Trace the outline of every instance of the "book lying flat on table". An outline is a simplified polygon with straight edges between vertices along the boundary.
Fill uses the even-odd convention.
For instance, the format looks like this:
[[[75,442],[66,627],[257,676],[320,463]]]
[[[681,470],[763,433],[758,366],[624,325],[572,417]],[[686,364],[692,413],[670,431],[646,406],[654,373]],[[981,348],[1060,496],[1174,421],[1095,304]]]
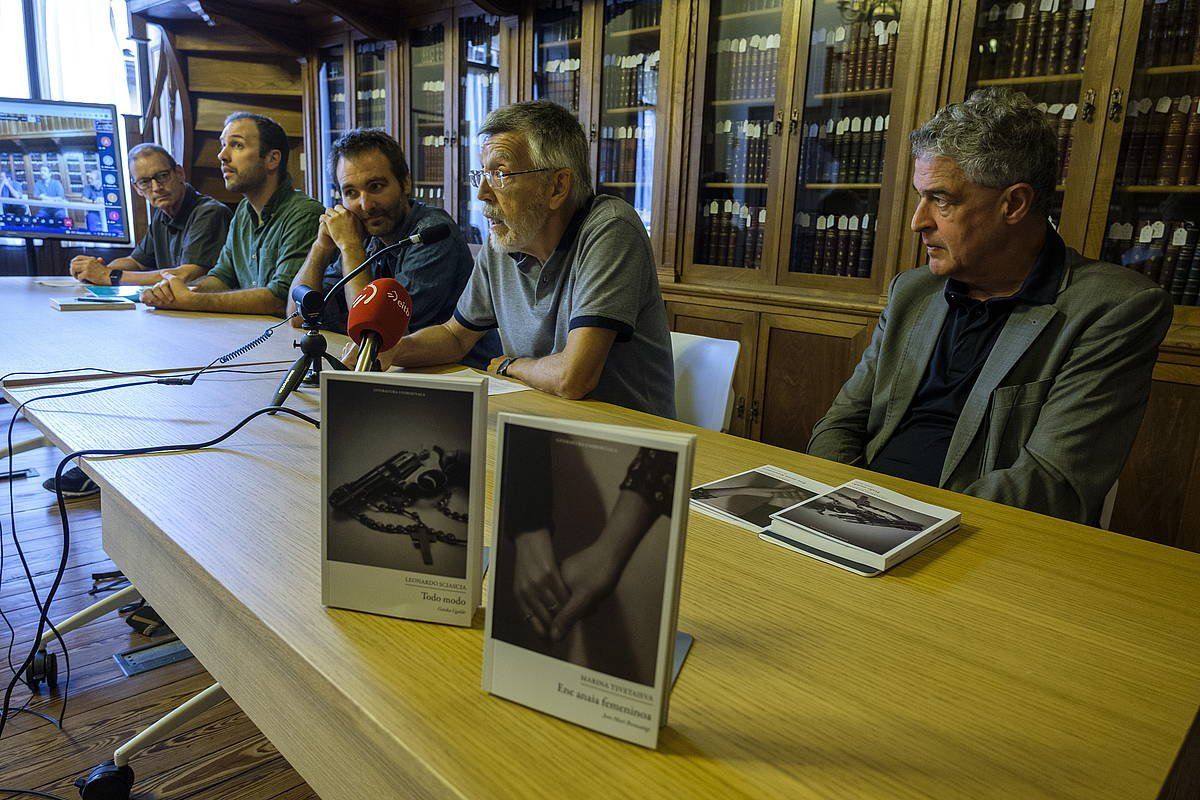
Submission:
[[[759,535],[763,539],[863,575],[876,575],[897,564],[958,528],[961,513],[924,503],[864,481],[855,480],[771,515],[770,529]]]
[[[695,487],[691,491],[691,509],[757,533],[771,525],[771,514],[818,495],[833,490],[830,486],[768,464]]]
[[[127,310],[135,308],[135,303],[130,300],[118,297],[76,296],[73,297],[50,298],[51,305],[56,309],[62,311],[105,310]]]

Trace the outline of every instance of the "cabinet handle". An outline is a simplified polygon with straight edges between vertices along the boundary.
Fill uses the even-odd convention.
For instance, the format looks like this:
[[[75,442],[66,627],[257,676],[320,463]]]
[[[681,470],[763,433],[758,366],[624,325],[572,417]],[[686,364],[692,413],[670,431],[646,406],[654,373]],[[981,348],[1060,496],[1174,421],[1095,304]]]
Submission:
[[[597,125],[593,122],[590,127],[589,138],[589,142],[595,142],[597,137]]]
[[[746,407],[745,397],[738,397],[735,407],[735,413],[738,418],[741,419],[745,417]]]
[[[790,118],[789,135],[795,135],[797,131],[799,123],[799,114],[797,110],[793,108]]]
[[[756,399],[751,403],[749,417],[749,421],[752,425],[755,422],[759,415],[759,405]]]
[[[1123,111],[1122,97],[1123,97],[1121,89],[1115,88],[1111,91],[1108,113],[1108,119],[1115,122],[1120,119]]]
[[[783,120],[783,111],[778,111],[774,123],[774,134],[778,136],[782,134],[784,125]]]
[[[1091,122],[1096,108],[1096,93],[1094,89],[1089,89],[1085,92],[1080,111],[1080,117],[1085,122]]]

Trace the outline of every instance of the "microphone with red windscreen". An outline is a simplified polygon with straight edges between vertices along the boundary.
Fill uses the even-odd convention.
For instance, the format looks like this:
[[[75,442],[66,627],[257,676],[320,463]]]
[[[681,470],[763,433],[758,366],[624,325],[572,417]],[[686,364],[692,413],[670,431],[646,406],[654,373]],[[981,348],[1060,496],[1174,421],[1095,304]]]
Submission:
[[[369,283],[355,298],[349,310],[347,333],[361,348],[354,370],[360,372],[371,371],[375,364],[378,352],[390,349],[406,334],[412,314],[412,301],[408,292],[397,280],[390,278],[382,278]]]

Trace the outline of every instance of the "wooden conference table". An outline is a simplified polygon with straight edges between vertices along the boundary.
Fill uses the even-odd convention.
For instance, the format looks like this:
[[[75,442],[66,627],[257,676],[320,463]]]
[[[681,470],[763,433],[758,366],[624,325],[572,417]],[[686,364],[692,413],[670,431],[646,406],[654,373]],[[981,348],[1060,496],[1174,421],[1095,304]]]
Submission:
[[[104,547],[231,696],[323,798],[446,797],[1015,797],[1153,798],[1165,783],[1200,705],[1200,556],[877,475],[878,482],[962,511],[962,530],[879,578],[864,579],[762,542],[744,531],[694,513],[689,521],[679,625],[697,639],[673,693],[669,722],[657,752],[615,741],[481,692],[482,621],[465,630],[321,608],[319,592],[319,434],[291,417],[260,417],[218,449],[182,454],[95,460],[85,467],[103,487]],[[268,402],[278,376],[224,374],[184,387],[142,387],[48,402],[27,415],[64,450],[203,440]],[[769,462],[832,484],[864,471],[720,434],[698,430],[696,484]],[[688,427],[593,401],[570,403],[532,391],[489,398],[489,414],[509,410],[682,430]],[[162,313],[138,311],[69,315],[119,341],[124,323],[154,338]],[[16,369],[52,338],[2,323],[6,344],[3,369]],[[175,363],[202,363],[214,349],[200,334],[178,336]],[[294,396],[289,405],[315,415],[318,402],[311,390]],[[51,389],[29,385],[6,393],[19,401]],[[489,504],[494,442],[489,441]]]

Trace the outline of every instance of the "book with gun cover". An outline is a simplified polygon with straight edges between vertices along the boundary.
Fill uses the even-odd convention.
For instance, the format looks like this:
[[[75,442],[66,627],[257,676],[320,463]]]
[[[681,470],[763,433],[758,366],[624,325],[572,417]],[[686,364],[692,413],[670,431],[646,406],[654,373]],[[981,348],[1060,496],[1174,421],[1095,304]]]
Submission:
[[[862,575],[878,575],[958,528],[961,513],[916,500],[861,480],[853,480],[825,493],[771,515],[770,529],[760,534],[763,539]]]
[[[569,722],[650,748],[657,746],[660,727],[666,724],[670,692],[679,651],[691,638],[677,635],[677,614],[695,439],[694,435],[502,413],[498,414],[493,519],[493,564],[488,593],[482,683],[483,690]]]
[[[831,491],[832,487],[819,482],[771,465],[763,466],[697,486],[691,490],[691,509],[757,533],[770,526],[772,513],[813,497]]]
[[[322,605],[425,621],[470,626],[481,599],[487,389],[484,377],[322,371],[321,376],[321,455]]]

